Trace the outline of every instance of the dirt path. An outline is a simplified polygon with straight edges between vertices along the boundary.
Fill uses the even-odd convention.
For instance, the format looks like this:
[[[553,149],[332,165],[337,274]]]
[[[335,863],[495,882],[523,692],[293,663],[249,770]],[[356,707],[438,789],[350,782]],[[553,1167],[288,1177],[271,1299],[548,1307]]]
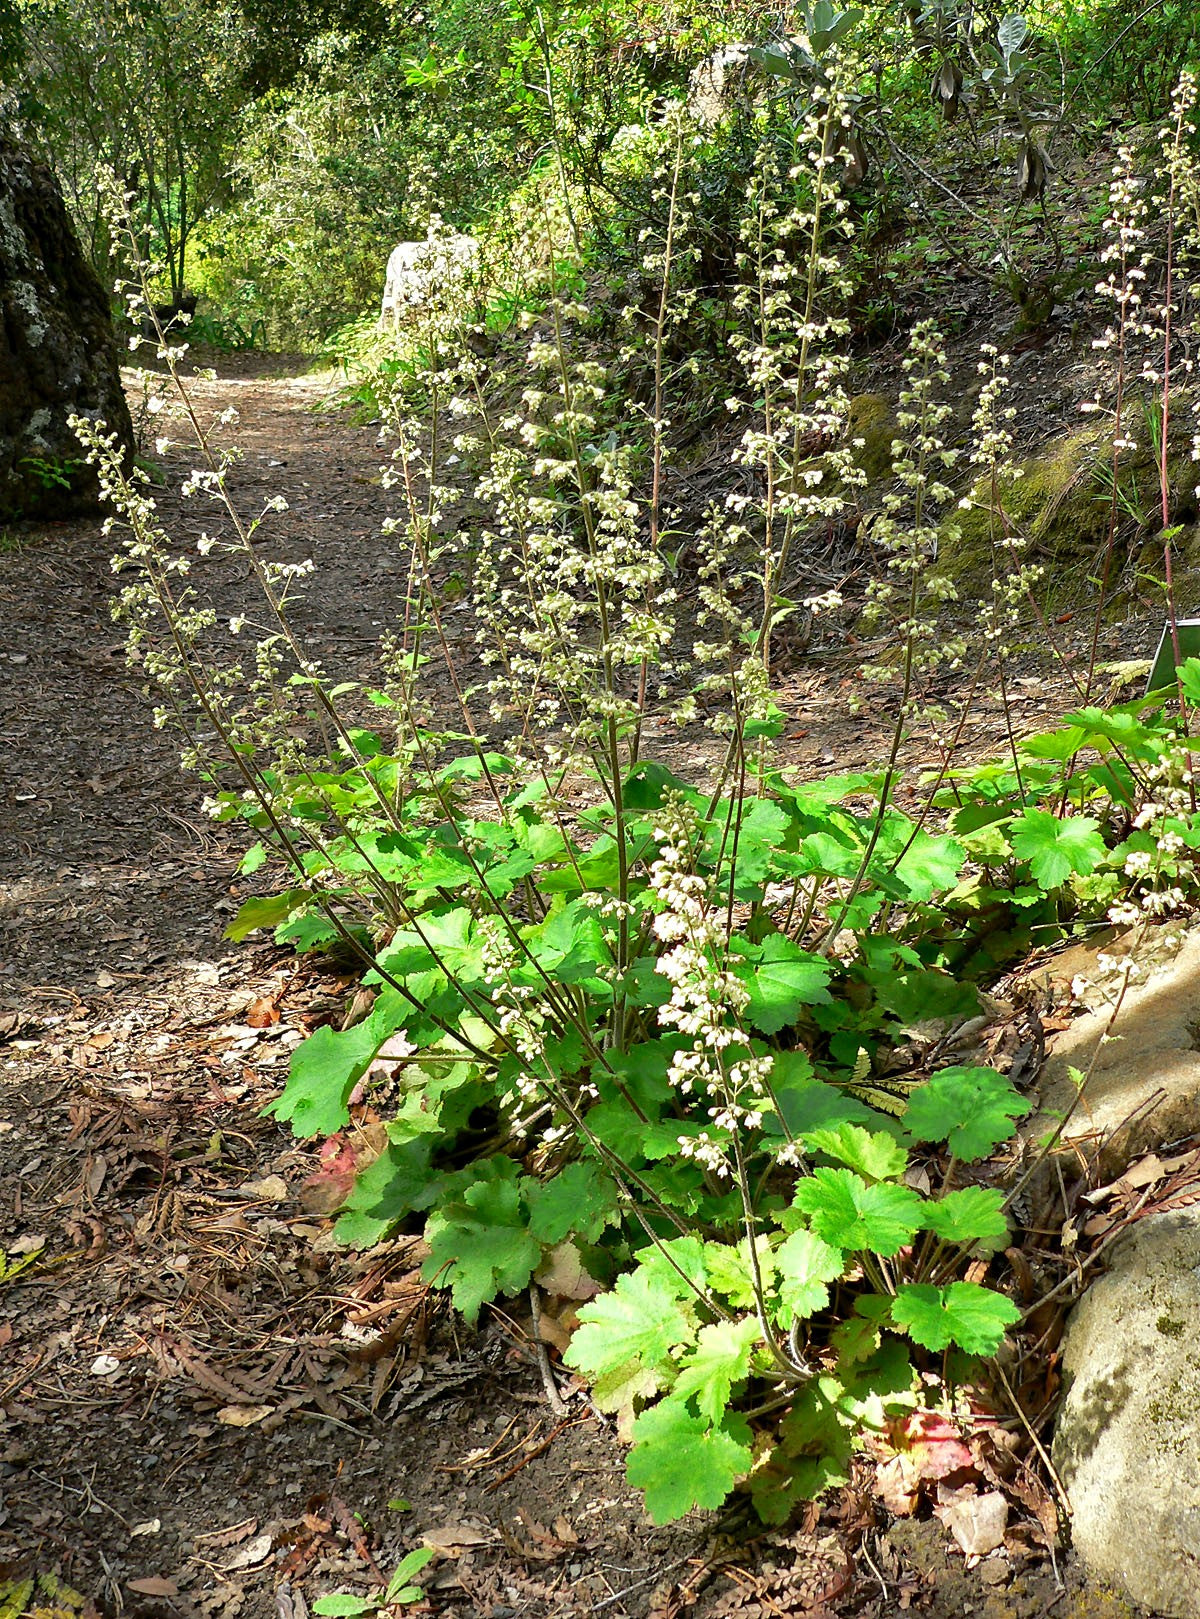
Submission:
[[[762,1544],[709,1606],[690,1607],[713,1542],[711,1518],[655,1532],[623,1480],[621,1447],[576,1394],[565,1420],[552,1415],[519,1322],[465,1335],[422,1290],[409,1241],[350,1256],[332,1244],[329,1220],[305,1184],[317,1155],[258,1114],[279,1088],[290,1047],[339,994],[283,951],[226,945],[222,922],[236,904],[235,853],[199,814],[200,787],[179,772],[176,739],[156,731],[109,614],[111,544],[95,521],[29,537],[0,556],[0,1261],[39,1260],[0,1288],[0,1579],[57,1573],[104,1614],[304,1617],[315,1594],[367,1590],[427,1534],[443,1550],[430,1582],[432,1611],[475,1616],[807,1612],[840,1584],[839,1612],[888,1613],[942,1587],[946,1614],[986,1594],[963,1583],[935,1535],[920,1557],[881,1541],[850,1582],[816,1576],[831,1551],[812,1536]],[[322,384],[306,376],[229,376],[197,389],[205,408],[239,408],[234,496],[250,515],[279,492],[290,507],[267,531],[273,556],[316,559],[323,584],[301,616],[316,649],[340,675],[357,673],[404,582],[399,562],[377,536],[387,505],[373,431],[313,412]],[[822,681],[797,673],[795,695],[819,718],[795,736],[796,757],[817,766],[864,763],[877,738],[839,712],[837,669]],[[1010,1589],[1001,1613],[1049,1613],[1058,1600],[1051,1576],[1035,1569]],[[163,493],[168,530],[186,539],[212,523],[210,512]],[[222,609],[243,606],[245,580],[229,575]],[[187,473],[187,454],[170,453],[169,484]]]

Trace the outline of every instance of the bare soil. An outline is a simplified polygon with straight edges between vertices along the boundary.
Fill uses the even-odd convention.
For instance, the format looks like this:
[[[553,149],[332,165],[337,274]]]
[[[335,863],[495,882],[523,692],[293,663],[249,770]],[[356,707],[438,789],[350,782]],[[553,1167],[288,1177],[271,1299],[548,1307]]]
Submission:
[[[413,1238],[354,1255],[332,1242],[330,1218],[306,1186],[318,1154],[259,1113],[282,1085],[290,1047],[350,991],[272,946],[232,947],[221,933],[247,887],[234,876],[239,849],[200,814],[200,786],[179,771],[177,739],[152,727],[149,703],[110,617],[112,543],[96,520],[9,536],[0,571],[0,1261],[38,1260],[0,1285],[0,1580],[55,1573],[77,1590],[85,1613],[301,1619],[322,1593],[372,1590],[424,1536],[439,1548],[422,1611],[467,1616],[889,1614],[1077,1619],[1120,1613],[1034,1546],[967,1568],[938,1523],[892,1524],[863,1491],[852,1490],[786,1534],[747,1541],[736,1520],[703,1515],[656,1530],[623,1477],[622,1444],[569,1384],[566,1418],[551,1411],[524,1321],[497,1312],[469,1333],[421,1283]],[[317,561],[321,584],[300,615],[317,652],[341,676],[368,672],[375,640],[405,590],[401,563],[378,534],[389,507],[374,430],[316,411],[326,384],[289,363],[256,360],[220,363],[220,380],[196,387],[205,408],[238,407],[235,496],[248,516],[279,492],[290,507],[263,531],[273,556]],[[846,711],[862,653],[843,637],[782,670],[794,760],[817,771],[877,761],[883,724]],[[172,492],[191,462],[171,450],[161,505],[168,530],[189,546],[213,516]],[[1033,729],[1064,708],[1069,691],[1032,659],[1015,691]],[[1151,651],[1156,625],[1114,626],[1105,655]],[[983,703],[968,739],[982,748],[1002,740],[997,708]],[[233,613],[246,601],[246,581],[229,574],[220,606]],[[694,740],[664,741],[662,755],[694,753]]]

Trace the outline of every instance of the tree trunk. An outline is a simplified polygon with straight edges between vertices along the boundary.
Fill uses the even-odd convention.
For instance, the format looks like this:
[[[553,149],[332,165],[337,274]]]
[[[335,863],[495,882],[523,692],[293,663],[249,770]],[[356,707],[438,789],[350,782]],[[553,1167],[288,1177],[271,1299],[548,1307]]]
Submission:
[[[66,517],[98,507],[98,484],[66,419],[74,413],[103,420],[132,454],[132,425],[120,380],[116,342],[107,294],[82,252],[52,172],[0,135],[0,520]]]

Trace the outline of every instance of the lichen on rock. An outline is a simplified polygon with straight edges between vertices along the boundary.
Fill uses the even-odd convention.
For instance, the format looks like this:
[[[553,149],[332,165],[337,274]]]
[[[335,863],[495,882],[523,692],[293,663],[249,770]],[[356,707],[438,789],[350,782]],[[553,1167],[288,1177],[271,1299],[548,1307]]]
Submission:
[[[891,476],[893,461],[893,444],[900,434],[891,403],[883,394],[862,394],[851,399],[847,413],[846,436],[849,443],[854,446],[856,464],[872,484]]]

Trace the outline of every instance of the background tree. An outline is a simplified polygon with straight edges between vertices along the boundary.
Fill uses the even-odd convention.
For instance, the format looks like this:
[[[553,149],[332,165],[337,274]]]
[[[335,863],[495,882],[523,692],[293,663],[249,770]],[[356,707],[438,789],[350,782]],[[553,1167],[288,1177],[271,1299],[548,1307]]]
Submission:
[[[53,162],[93,263],[108,280],[118,270],[95,183],[100,164],[111,168],[132,196],[132,207],[142,223],[144,255],[163,264],[172,299],[179,300],[186,284],[189,250],[196,227],[217,203],[228,199],[228,159],[244,94],[240,77],[243,59],[235,19],[227,9],[189,0],[36,0],[25,13],[25,91],[45,156]]]

